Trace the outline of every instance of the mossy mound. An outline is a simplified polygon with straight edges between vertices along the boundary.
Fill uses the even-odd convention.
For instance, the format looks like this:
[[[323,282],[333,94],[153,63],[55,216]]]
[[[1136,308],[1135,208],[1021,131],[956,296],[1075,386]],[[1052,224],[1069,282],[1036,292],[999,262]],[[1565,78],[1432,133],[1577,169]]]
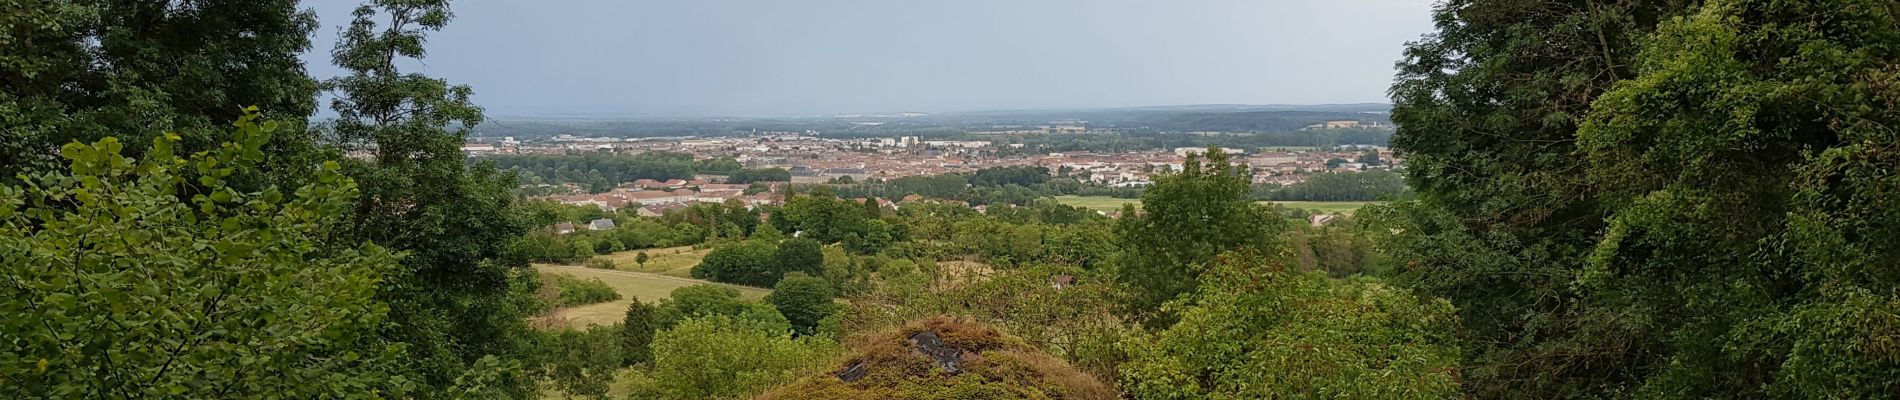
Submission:
[[[1113,388],[1020,340],[1006,335],[987,325],[950,316],[938,316],[915,321],[901,328],[859,338],[851,343],[852,355],[827,373],[805,377],[794,383],[765,393],[756,399],[1002,399],[1116,399],[1120,396]]]

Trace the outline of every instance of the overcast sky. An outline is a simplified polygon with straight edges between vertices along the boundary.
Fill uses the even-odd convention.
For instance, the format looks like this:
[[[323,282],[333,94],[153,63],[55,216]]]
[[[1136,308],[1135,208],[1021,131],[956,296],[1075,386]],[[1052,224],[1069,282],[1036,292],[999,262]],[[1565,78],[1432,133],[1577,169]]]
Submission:
[[[1278,104],[1382,102],[1404,43],[1430,31],[1430,0],[944,0],[933,1],[643,0],[476,0],[455,3],[456,17],[445,30],[431,35],[421,72],[471,86],[491,117],[583,114],[776,116],[909,111],[935,112],[1231,103]],[[304,0],[321,18],[314,49],[304,58],[319,79],[339,73],[327,56],[357,0]]]

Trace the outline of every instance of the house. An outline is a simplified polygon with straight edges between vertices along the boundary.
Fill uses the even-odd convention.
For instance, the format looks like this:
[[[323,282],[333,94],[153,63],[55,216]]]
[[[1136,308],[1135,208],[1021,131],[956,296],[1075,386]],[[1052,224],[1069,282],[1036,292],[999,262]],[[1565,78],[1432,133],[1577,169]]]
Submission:
[[[574,224],[569,222],[562,222],[554,225],[553,229],[556,234],[562,235],[574,233],[576,229]]]
[[[1311,226],[1316,227],[1320,227],[1330,223],[1336,219],[1336,215],[1328,214],[1316,214],[1308,217],[1308,220]]]
[[[614,220],[602,218],[603,219],[596,219],[588,223],[588,229],[594,231],[610,230],[616,227]]]

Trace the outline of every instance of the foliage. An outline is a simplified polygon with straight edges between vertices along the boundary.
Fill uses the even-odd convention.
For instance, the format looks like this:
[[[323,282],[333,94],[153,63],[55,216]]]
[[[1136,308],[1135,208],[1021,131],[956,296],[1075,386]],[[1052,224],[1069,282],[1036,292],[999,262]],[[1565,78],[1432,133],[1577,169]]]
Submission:
[[[657,325],[663,329],[669,328],[686,319],[710,316],[727,316],[789,332],[791,327],[786,318],[770,305],[742,300],[738,291],[729,287],[714,285],[696,285],[676,289],[655,308],[655,318]]]
[[[1195,156],[1188,157],[1181,172],[1157,176],[1154,185],[1142,195],[1141,213],[1136,213],[1132,206],[1126,206],[1116,229],[1127,255],[1120,277],[1138,294],[1131,306],[1137,314],[1152,317],[1162,303],[1193,291],[1202,266],[1220,252],[1265,247],[1283,224],[1267,211],[1248,200],[1248,169],[1229,164],[1227,156],[1218,148],[1210,148],[1205,152],[1206,162]]]
[[[607,392],[621,364],[622,347],[616,328],[594,325],[585,330],[562,330],[545,335],[540,350],[544,375],[551,387],[570,398],[575,396],[597,399],[609,399]]]
[[[599,303],[617,300],[621,298],[618,292],[608,285],[597,278],[581,279],[569,274],[551,274],[544,273],[544,284],[552,285],[556,290],[557,296],[553,306],[558,307],[566,307]]]
[[[767,168],[765,169],[744,169],[733,172],[727,177],[726,182],[733,184],[747,184],[761,182],[787,182],[791,181],[791,176],[789,171],[782,168]]]
[[[693,267],[691,273],[694,278],[759,287],[769,287],[777,282],[784,274],[775,258],[776,248],[773,244],[757,241],[745,241],[717,247],[702,260],[700,264]]]
[[[221,147],[182,158],[174,154],[182,137],[169,134],[156,138],[141,160],[125,157],[118,139],[109,137],[89,145],[67,144],[59,153],[70,162],[70,173],[22,174],[23,186],[0,186],[0,272],[6,283],[0,302],[0,374],[0,398],[180,398],[208,396],[254,398],[353,397],[376,391],[400,397],[412,384],[395,374],[404,368],[403,348],[373,339],[388,307],[372,298],[382,280],[396,270],[397,255],[373,244],[326,247],[336,214],[346,211],[357,189],[333,162],[323,165],[309,183],[286,192],[274,186],[246,192],[230,184],[259,175],[275,123],[254,124],[255,113],[238,119],[237,134]]]
[[[422,59],[427,33],[442,29],[452,17],[447,0],[377,0],[355,9],[353,21],[340,34],[332,61],[348,73],[324,82],[337,116],[330,124],[327,137],[340,149],[368,151],[371,159],[344,159],[344,169],[363,189],[341,234],[354,243],[375,243],[408,252],[401,271],[391,277],[378,296],[391,305],[390,323],[383,326],[384,339],[409,344],[416,367],[404,372],[425,389],[426,397],[436,397],[474,362],[488,355],[508,361],[531,359],[532,333],[525,324],[530,293],[512,290],[509,276],[524,273],[525,263],[512,258],[508,244],[529,228],[512,209],[514,180],[484,164],[466,168],[460,148],[469,127],[482,120],[482,109],[471,103],[472,89],[427,76],[398,71],[398,59]],[[496,383],[512,397],[525,397],[533,392],[531,377],[510,373]]]
[[[634,399],[673,399],[738,398],[757,393],[771,386],[786,382],[827,364],[838,347],[828,338],[813,336],[793,338],[789,330],[726,316],[707,316],[688,319],[658,334],[653,341],[653,361],[644,378],[636,381]]]
[[[794,330],[800,334],[807,335],[814,334],[819,322],[834,313],[838,307],[834,300],[836,294],[831,284],[822,278],[795,273],[781,280],[775,285],[772,293],[767,295],[764,300],[778,310],[789,322]]]
[[[7,1],[0,11],[0,49],[0,142],[0,184],[18,183],[16,175],[65,171],[60,147],[69,143],[93,143],[111,135],[136,146],[122,150],[130,157],[143,157],[144,146],[168,133],[175,136],[178,155],[216,149],[225,139],[230,122],[252,112],[284,126],[261,148],[273,156],[242,180],[228,183],[250,192],[274,184],[289,190],[316,176],[323,157],[303,128],[306,119],[316,108],[317,83],[306,74],[299,55],[309,49],[311,33],[319,26],[313,13],[301,9],[297,0],[201,1],[186,5],[127,0],[94,1]]]
[[[1119,398],[1119,394],[1111,387],[1015,338],[980,323],[946,316],[939,316],[919,320],[897,328],[866,335],[856,340],[850,356],[836,366],[838,371],[855,366],[866,372],[857,382],[845,383],[829,372],[808,376],[791,385],[770,391],[758,398],[767,399],[1089,399],[1110,400]],[[958,351],[962,358],[961,373],[946,375],[932,358],[917,351],[910,340],[913,335],[926,330],[940,336],[945,347]]]
[[[776,268],[782,273],[802,272],[808,275],[816,276],[823,274],[823,267],[824,257],[821,244],[815,240],[804,238],[795,238],[779,243],[774,258]]]
[[[1466,359],[1469,388],[1476,397],[1759,398],[1866,398],[1892,394],[1896,361],[1881,343],[1893,342],[1894,277],[1895,246],[1894,149],[1900,38],[1893,1],[1732,1],[1697,3],[1629,1],[1559,12],[1510,1],[1455,1],[1440,9],[1440,33],[1413,47],[1395,92],[1396,146],[1405,153],[1411,180],[1424,200],[1375,211],[1392,234],[1380,244],[1394,256],[1396,277],[1428,294],[1449,296],[1458,306],[1475,345]]]
[[[621,350],[621,366],[650,362],[652,358],[651,344],[659,327],[657,307],[648,304],[642,301],[637,297],[633,297],[624,317],[622,324],[618,327],[619,331],[619,346]]]
[[[1047,182],[1050,178],[1050,174],[1047,168],[1038,166],[1004,166],[985,168],[977,171],[970,177],[970,183],[977,186],[996,186],[1015,185],[1027,187]]]
[[[479,160],[492,163],[501,170],[512,171],[522,175],[524,184],[575,184],[592,193],[601,193],[611,190],[621,183],[628,183],[643,179],[662,181],[693,178],[697,167],[690,155],[680,153],[650,152],[630,156],[596,153],[573,155],[502,155],[484,156]]]
[[[1402,176],[1394,172],[1374,170],[1362,172],[1322,173],[1313,175],[1303,182],[1273,189],[1265,193],[1264,199],[1280,201],[1363,201],[1390,200],[1401,197],[1408,193]]]
[[[604,258],[591,258],[584,262],[584,266],[588,268],[601,269],[606,269],[611,270],[616,268],[612,260]],[[609,241],[607,242],[618,243],[617,241]]]
[[[1199,292],[1169,306],[1180,308],[1180,322],[1154,335],[1125,342],[1131,359],[1120,367],[1122,386],[1132,397],[1145,399],[1346,398],[1395,399],[1459,397],[1457,322],[1450,304],[1442,299],[1421,300],[1408,293],[1371,282],[1332,280],[1317,272],[1298,272],[1255,256],[1231,253],[1221,256],[1203,277]]]

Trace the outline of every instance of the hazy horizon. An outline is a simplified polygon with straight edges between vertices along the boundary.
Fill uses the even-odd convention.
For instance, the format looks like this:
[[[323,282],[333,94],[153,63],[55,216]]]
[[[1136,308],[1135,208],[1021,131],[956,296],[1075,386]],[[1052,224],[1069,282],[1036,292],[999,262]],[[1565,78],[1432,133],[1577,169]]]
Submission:
[[[455,18],[445,30],[430,35],[428,59],[407,69],[474,87],[477,102],[497,117],[576,116],[706,116],[773,117],[910,112],[943,113],[1007,110],[1044,110],[1224,104],[1268,105],[1382,103],[1403,45],[1430,30],[1429,0],[1345,0],[1318,4],[1240,1],[1195,1],[1182,4],[1129,1],[1042,1],[1025,4],[992,0],[939,3],[694,1],[688,2],[565,0],[545,2],[457,2]],[[320,18],[312,49],[303,56],[311,75],[325,79],[338,73],[328,58],[337,33],[359,1],[305,0]]]

